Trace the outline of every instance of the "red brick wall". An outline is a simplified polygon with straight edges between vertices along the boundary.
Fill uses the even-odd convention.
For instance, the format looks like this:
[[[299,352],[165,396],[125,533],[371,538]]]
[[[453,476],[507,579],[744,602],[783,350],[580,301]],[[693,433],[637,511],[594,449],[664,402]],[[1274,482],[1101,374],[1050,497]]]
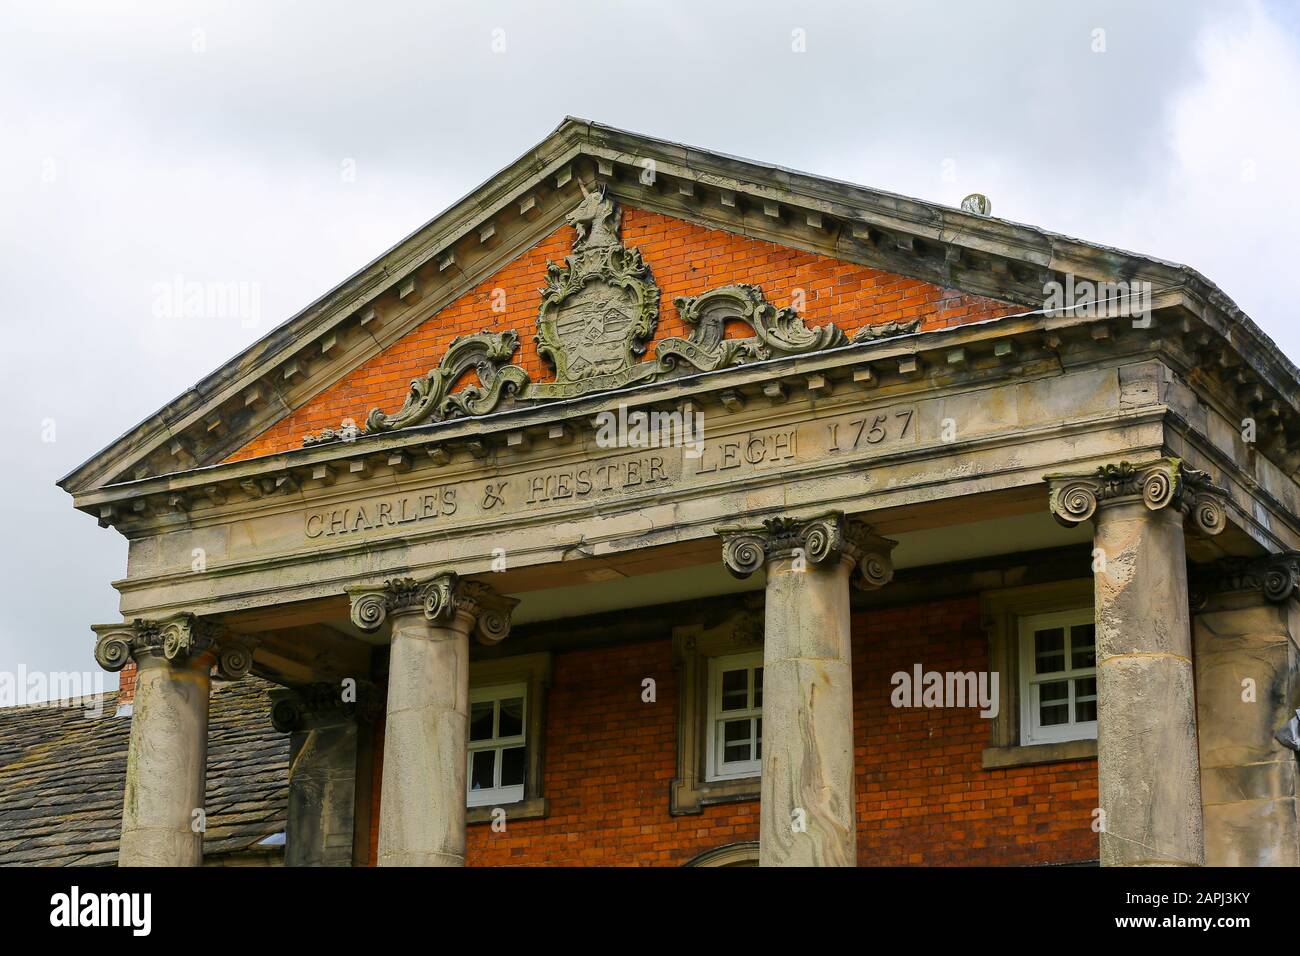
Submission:
[[[981,768],[981,752],[988,743],[988,726],[976,710],[894,709],[889,702],[892,674],[919,662],[928,670],[982,670],[988,666],[987,642],[979,627],[977,598],[972,597],[857,615],[853,619],[859,861],[863,864],[1012,864],[1080,861],[1097,858],[1097,837],[1091,830],[1091,814],[1098,801],[1095,760],[989,772]],[[757,801],[710,807],[698,816],[672,817],[668,811],[668,788],[675,771],[677,689],[669,641],[556,654],[548,704],[543,792],[551,804],[548,818],[509,822],[506,833],[494,833],[486,823],[468,828],[469,865],[680,865],[708,848],[758,838]],[[376,850],[381,758],[377,758],[372,819],[372,862]],[[641,702],[641,680],[656,678],[658,703]]]
[[[137,673],[137,666],[134,661],[130,661],[119,673],[119,689],[118,704],[121,705],[133,702]]]
[[[689,335],[673,304],[673,299],[740,282],[760,285],[771,303],[790,306],[794,288],[805,290],[804,318],[811,326],[833,321],[849,334],[865,325],[921,317],[923,330],[958,324],[1019,311],[1011,305],[846,262],[716,230],[625,206],[621,234],[626,245],[640,249],[660,289],[660,318],[656,338]],[[391,414],[401,406],[411,381],[437,365],[449,343],[458,335],[488,330],[516,329],[521,344],[515,359],[537,382],[554,379],[538,354],[533,338],[548,259],[561,261],[571,249],[573,228],[562,226],[527,252],[435,314],[382,353],[374,357],[231,455],[229,461],[300,448],[302,436],[351,418],[360,426],[370,409],[378,407]],[[506,312],[492,312],[492,293],[497,287],[506,290]],[[732,328],[727,334],[750,334],[742,328]]]

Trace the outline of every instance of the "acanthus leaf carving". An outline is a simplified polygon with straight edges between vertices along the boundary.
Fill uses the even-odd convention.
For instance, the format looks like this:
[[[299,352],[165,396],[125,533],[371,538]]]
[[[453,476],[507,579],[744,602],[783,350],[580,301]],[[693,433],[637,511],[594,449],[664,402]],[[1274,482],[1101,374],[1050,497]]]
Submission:
[[[798,518],[783,516],[765,519],[760,526],[723,526],[714,530],[723,538],[723,563],[734,576],[744,578],[763,568],[768,561],[778,558],[802,557],[810,566],[821,566],[844,560],[853,562],[853,584],[863,590],[874,590],[887,584],[893,577],[892,551],[897,542],[875,534],[869,526],[840,512],[830,512],[808,518]]]

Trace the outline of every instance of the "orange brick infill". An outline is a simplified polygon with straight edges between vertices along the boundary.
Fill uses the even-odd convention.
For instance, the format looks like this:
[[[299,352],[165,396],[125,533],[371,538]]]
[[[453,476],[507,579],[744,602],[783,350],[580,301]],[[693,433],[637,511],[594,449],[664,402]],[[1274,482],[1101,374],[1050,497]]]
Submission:
[[[858,854],[860,865],[996,865],[1076,862],[1097,859],[1099,846],[1091,822],[1098,798],[1096,760],[992,770],[982,769],[981,753],[989,744],[989,727],[976,709],[893,708],[891,675],[920,663],[929,671],[982,671],[988,667],[988,642],[979,626],[977,598],[971,597],[853,615],[853,637]],[[468,865],[681,865],[710,848],[758,838],[758,801],[710,806],[698,815],[673,817],[669,812],[669,787],[676,771],[677,687],[669,640],[555,654],[547,707],[543,789],[550,811],[545,819],[507,821],[505,833],[480,823],[468,827]],[[375,859],[382,756],[376,760],[370,859]],[[642,679],[656,679],[657,702],[641,701]],[[375,748],[382,755],[382,730]]]
[[[866,325],[920,318],[923,331],[1014,313],[1019,307],[859,265],[713,229],[631,207],[624,207],[622,234],[625,245],[640,249],[660,290],[659,321],[655,339],[689,335],[690,329],[678,314],[673,300],[735,283],[758,284],[773,305],[790,306],[797,290],[802,290],[802,316],[810,327],[833,322],[850,335]],[[351,372],[231,455],[229,462],[299,448],[303,436],[351,419],[360,425],[372,408],[391,413],[401,407],[412,381],[437,366],[450,342],[460,334],[514,329],[521,343],[514,360],[537,382],[554,381],[554,374],[538,353],[534,337],[548,260],[561,261],[570,251],[575,232],[564,225],[484,281],[438,311],[392,345]],[[728,323],[728,337],[751,334],[742,323]],[[504,291],[505,311],[494,311],[495,290]],[[652,346],[644,360],[654,358]]]

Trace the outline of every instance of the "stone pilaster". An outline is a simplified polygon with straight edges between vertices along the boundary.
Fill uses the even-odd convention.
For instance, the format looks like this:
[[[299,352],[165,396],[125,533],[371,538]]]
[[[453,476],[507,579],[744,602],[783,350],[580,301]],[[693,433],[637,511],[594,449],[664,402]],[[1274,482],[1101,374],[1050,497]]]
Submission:
[[[379,828],[379,865],[384,866],[459,866],[464,865],[468,712],[468,637],[472,631],[482,643],[496,644],[507,636],[515,600],[500,596],[485,584],[459,579],[455,573],[445,571],[422,583],[411,579],[389,580],[379,586],[350,589],[353,622],[364,630],[375,630],[391,619],[391,642]]]
[[[375,688],[368,683],[353,681],[349,683],[320,683],[298,688],[282,688],[272,692],[272,721],[277,730],[290,735],[291,751],[285,857],[286,866],[349,866],[353,864],[359,741],[358,721],[375,716],[383,709]]]
[[[188,614],[157,622],[135,621],[128,624],[97,626],[96,660],[106,669],[115,672],[134,659],[138,669],[130,735],[119,858],[119,866],[197,866],[202,864],[210,676],[214,667],[228,680],[247,675],[252,663],[251,650],[212,624]]]
[[[1253,559],[1229,558],[1195,570],[1192,584],[1197,703],[1207,866],[1300,866],[1300,779],[1296,748],[1299,744],[1290,728],[1300,705],[1300,602],[1300,555],[1295,552]]]
[[[1217,534],[1226,524],[1222,490],[1214,487],[1205,474],[1186,467],[1177,459],[1167,458],[1136,466],[1126,462],[1102,467],[1087,475],[1048,475],[1050,508],[1059,522],[1071,526],[1091,519],[1094,524],[1094,582],[1096,633],[1099,779],[1101,810],[1100,854],[1102,865],[1199,865],[1205,862],[1184,531],[1186,517],[1204,534]]]
[[[807,519],[775,518],[755,527],[725,527],[717,529],[724,541],[723,560],[727,568],[740,578],[766,568],[764,627],[764,684],[760,835],[760,866],[854,866],[857,859],[853,716],[850,635],[850,583],[877,588],[892,578],[891,541],[872,534],[867,526],[836,512]]]

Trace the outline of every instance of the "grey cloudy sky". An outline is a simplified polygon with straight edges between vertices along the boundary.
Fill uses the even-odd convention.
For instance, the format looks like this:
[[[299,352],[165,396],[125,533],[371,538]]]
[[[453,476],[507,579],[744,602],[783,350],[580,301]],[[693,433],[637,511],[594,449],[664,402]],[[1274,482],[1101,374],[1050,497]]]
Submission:
[[[324,2],[4,2],[0,3],[0,277],[6,342],[0,386],[3,502],[0,572],[7,598],[0,620],[0,670],[93,670],[89,624],[119,619],[112,581],[125,573],[125,541],[74,510],[53,481],[540,140],[565,114],[953,205],[972,190],[991,196],[995,215],[1193,265],[1219,284],[1295,359],[1300,345],[1289,282],[1300,203],[1300,4],[1260,0],[1139,2],[753,2]],[[155,285],[185,281],[257,283],[261,320],[155,318]]]

